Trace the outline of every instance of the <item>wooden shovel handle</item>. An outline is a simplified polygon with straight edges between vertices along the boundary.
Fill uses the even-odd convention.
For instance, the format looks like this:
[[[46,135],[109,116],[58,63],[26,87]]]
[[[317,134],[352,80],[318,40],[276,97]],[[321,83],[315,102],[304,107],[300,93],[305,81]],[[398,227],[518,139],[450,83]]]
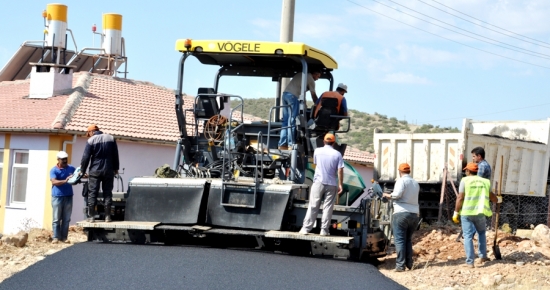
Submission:
[[[498,244],[497,243],[497,240],[499,223],[499,219],[500,203],[497,202],[496,210],[495,227],[495,232],[494,245]],[[503,161],[503,156],[501,156],[500,168],[499,177],[499,181],[497,185],[498,189],[498,196],[501,196],[502,181]]]

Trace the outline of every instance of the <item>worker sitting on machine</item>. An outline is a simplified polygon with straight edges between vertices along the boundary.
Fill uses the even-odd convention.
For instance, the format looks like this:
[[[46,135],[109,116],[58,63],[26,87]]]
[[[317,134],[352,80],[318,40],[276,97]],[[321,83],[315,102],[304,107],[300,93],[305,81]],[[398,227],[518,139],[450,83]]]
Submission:
[[[344,95],[347,91],[347,86],[341,82],[337,87],[335,91],[330,91],[324,92],[314,105],[313,118],[315,126],[315,130],[338,130],[340,118],[330,117],[336,115],[343,116],[347,116],[347,104]]]

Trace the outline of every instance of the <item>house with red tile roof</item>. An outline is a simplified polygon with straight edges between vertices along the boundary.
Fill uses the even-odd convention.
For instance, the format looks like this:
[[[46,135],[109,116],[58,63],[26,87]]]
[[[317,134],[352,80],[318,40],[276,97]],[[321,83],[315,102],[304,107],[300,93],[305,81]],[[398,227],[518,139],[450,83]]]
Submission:
[[[344,156],[344,160],[354,167],[355,170],[360,174],[363,179],[366,188],[370,188],[372,185],[372,181],[374,174],[374,168],[373,168],[375,156],[374,154],[364,151],[348,146],[346,149]],[[348,205],[355,206],[359,206],[361,198],[366,195],[366,189],[361,197],[357,198],[354,202]]]
[[[101,131],[113,135],[117,140],[120,155],[122,184],[115,185],[115,191],[124,191],[125,184],[133,177],[152,175],[160,165],[173,163],[176,142],[179,136],[178,127],[174,106],[174,91],[151,83],[86,72],[76,72],[73,76],[70,88],[61,93],[45,98],[34,98],[30,95],[32,79],[0,82],[0,232],[9,233],[30,225],[50,229],[52,220],[50,170],[57,162],[56,157],[57,151],[66,151],[69,155],[69,163],[76,167],[80,164],[81,155],[87,140],[84,135],[88,125],[97,124]],[[373,156],[349,147],[344,157],[349,162],[359,171],[369,186],[372,175]],[[83,219],[83,200],[81,196],[82,186],[77,184],[73,188],[74,194],[72,222]],[[194,97],[185,97],[183,110],[192,108]],[[244,121],[255,121],[260,119],[244,113]],[[188,115],[188,124],[193,122],[192,116]],[[188,127],[188,134],[193,135],[192,129]]]
[[[119,146],[122,177],[152,175],[157,167],[165,163],[171,164],[174,157],[175,141],[179,134],[174,109],[174,94],[171,90],[148,83],[84,72],[74,73],[71,89],[61,94],[46,98],[30,98],[31,79],[0,82],[0,232],[8,233],[17,231],[22,225],[29,223],[42,228],[51,228],[52,215],[51,204],[51,183],[49,179],[49,171],[57,163],[56,156],[57,152],[63,150],[69,154],[69,163],[77,167],[87,139],[84,134],[88,125],[94,123],[104,132],[111,134],[115,137]],[[73,222],[83,218],[83,213],[79,209],[84,207],[81,195],[82,186],[74,186]],[[191,108],[193,98],[187,98],[185,104],[186,108]]]
[[[111,134],[116,138],[119,148],[122,177],[128,179],[137,176],[152,175],[155,169],[165,163],[172,164],[175,150],[175,142],[179,135],[177,122],[174,111],[174,94],[172,90],[157,86],[149,83],[83,72],[74,73],[71,89],[61,94],[46,98],[31,98],[29,93],[32,79],[0,82],[0,232],[14,232],[23,224],[31,223],[42,228],[51,228],[51,183],[49,179],[49,170],[57,163],[56,156],[57,152],[63,150],[69,154],[69,162],[76,167],[80,164],[80,159],[87,139],[84,134],[88,125],[94,123],[104,132]],[[75,192],[73,221],[82,219],[84,214],[77,209],[83,208],[83,199],[79,198],[82,186],[73,186]],[[185,109],[191,109],[194,98],[185,97]],[[255,119],[249,116],[243,116],[247,119]]]

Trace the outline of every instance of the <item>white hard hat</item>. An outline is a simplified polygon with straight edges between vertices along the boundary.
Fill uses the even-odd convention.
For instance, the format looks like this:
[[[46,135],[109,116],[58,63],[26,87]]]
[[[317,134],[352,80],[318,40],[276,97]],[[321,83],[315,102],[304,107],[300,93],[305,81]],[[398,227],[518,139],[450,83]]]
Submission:
[[[67,153],[63,151],[59,151],[57,154],[57,158],[59,159],[68,158],[68,154]]]
[[[343,84],[344,83],[339,83],[337,87],[337,89],[339,88],[343,90],[347,93],[347,85]]]

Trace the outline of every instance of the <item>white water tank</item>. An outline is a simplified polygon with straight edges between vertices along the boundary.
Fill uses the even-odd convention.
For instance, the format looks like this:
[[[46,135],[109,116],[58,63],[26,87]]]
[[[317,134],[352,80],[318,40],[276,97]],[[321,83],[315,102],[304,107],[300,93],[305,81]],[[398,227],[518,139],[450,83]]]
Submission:
[[[110,13],[104,13],[103,16],[103,38],[104,36],[102,47],[107,55],[122,55],[122,38],[121,34],[122,26],[122,15],[118,14]]]
[[[65,48],[66,42],[67,18],[67,13],[68,7],[63,4],[48,4],[47,6],[45,18],[46,18],[47,31],[45,36],[46,46],[48,47]]]

